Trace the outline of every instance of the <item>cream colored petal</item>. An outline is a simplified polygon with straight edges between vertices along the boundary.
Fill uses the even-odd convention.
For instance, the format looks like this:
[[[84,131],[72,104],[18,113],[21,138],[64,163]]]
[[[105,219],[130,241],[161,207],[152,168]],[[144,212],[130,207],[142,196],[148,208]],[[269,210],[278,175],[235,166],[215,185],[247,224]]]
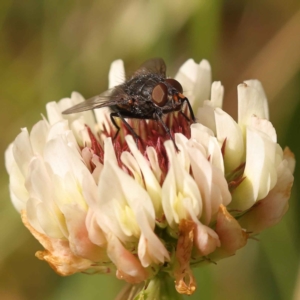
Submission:
[[[159,162],[156,150],[152,147],[147,147],[146,151],[152,171],[154,174],[158,182],[162,181],[161,180],[162,172],[159,165]]]
[[[193,59],[189,59],[182,65],[175,77],[181,84],[185,95],[189,100],[196,111],[198,107],[202,106],[203,101],[209,99],[210,94],[211,78],[211,68],[207,60],[202,60],[199,64],[195,63]]]
[[[67,142],[67,140],[64,136],[60,136],[48,142],[45,148],[44,153],[44,158],[45,162],[49,163],[54,174],[58,175],[63,179],[68,172],[72,172],[75,176],[77,178],[81,181],[83,176],[83,171],[88,169],[85,165],[79,152],[74,148],[72,144]]]
[[[56,124],[55,123],[63,120],[63,119],[60,108],[59,108],[58,104],[54,101],[50,102],[49,101],[46,105],[47,117],[49,121],[50,125]],[[68,99],[67,97],[66,99]],[[72,106],[71,104],[70,106]]]
[[[240,128],[234,120],[226,113],[222,109],[215,109],[216,128],[217,138],[221,147],[226,140],[224,155],[224,160],[225,168],[227,173],[234,170],[244,162],[245,158],[245,153],[243,137],[242,132]]]
[[[147,192],[130,176],[123,171],[117,166],[108,161],[104,165],[104,167],[100,177],[98,191],[98,209],[103,215],[103,219],[102,226],[105,226],[104,230],[110,231],[121,239],[127,241],[129,236],[138,237],[141,229],[141,224],[138,223],[137,217],[141,209],[144,210],[148,218],[147,220],[142,220],[149,222],[150,227],[154,229],[155,223],[155,214],[152,202]]]
[[[140,224],[142,233],[139,240],[138,251],[138,255],[143,267],[147,267],[153,263],[156,264],[162,264],[166,261],[170,261],[170,257],[168,252],[163,244],[157,236],[149,225],[150,221],[146,222],[144,221],[148,219],[144,210],[141,209],[139,214],[137,214],[137,222]]]
[[[109,89],[110,89],[125,82],[125,72],[123,60],[119,59],[114,61],[111,64],[109,74]]]
[[[199,108],[196,112],[196,118],[198,121],[200,123],[206,127],[207,127],[212,131],[215,136],[216,132],[216,128],[214,112],[214,108],[208,105],[206,105],[204,106]]]
[[[16,164],[15,161],[13,154],[13,143],[11,143],[7,148],[5,152],[5,163],[6,171],[7,171],[9,175],[11,171],[11,170],[13,166],[14,165]]]
[[[28,170],[28,166],[30,162],[30,161],[34,154],[33,153],[32,147],[30,141],[28,132],[26,128],[23,128],[21,132],[16,138],[14,142],[14,145],[12,149],[14,158],[16,162],[16,163],[20,170],[23,176],[26,177]]]
[[[195,181],[201,194],[202,202],[203,206],[203,210],[201,218],[205,224],[209,224],[212,215],[212,211],[211,209],[212,205],[211,200],[214,201],[214,199],[211,199],[212,179],[212,167],[207,159],[200,150],[193,147],[193,145],[189,145],[188,151],[189,151],[190,158],[193,175]]]
[[[202,201],[200,193],[198,188],[194,180],[188,172],[184,168],[179,162],[176,158],[176,155],[173,143],[171,141],[167,141],[164,143],[170,163],[170,167],[167,175],[162,187],[162,201],[163,207],[167,220],[169,224],[172,228],[176,228],[176,224],[178,225],[182,218],[186,219],[187,216],[184,207],[184,203],[188,198],[192,208],[197,216],[201,217],[202,207]]]
[[[259,201],[245,214],[238,220],[242,227],[247,229],[251,234],[257,234],[263,230],[276,224],[281,220],[283,216],[286,212],[288,208],[288,201],[290,197],[291,189],[293,184],[294,178],[288,166],[287,160],[283,160],[277,169],[278,178],[277,182],[275,186],[269,193],[265,198]]]
[[[210,160],[210,161],[214,167],[218,168],[224,175],[224,164],[223,157],[220,146],[216,138],[215,137],[211,137],[209,141],[208,152]]]
[[[238,86],[238,124],[242,127],[243,131],[245,127],[250,123],[250,118],[254,115],[262,119],[269,119],[268,105],[266,97],[261,84],[258,80],[250,80]]]
[[[59,136],[64,135],[69,131],[70,131],[67,120],[62,120],[55,123],[55,124],[50,127],[48,133],[47,138],[47,142],[58,137]]]
[[[25,179],[21,172],[20,171],[19,167],[15,164],[13,164],[10,170],[10,180],[9,187],[11,199],[14,206],[18,212],[19,212],[24,209],[25,209],[29,196],[27,189],[25,187]]]
[[[275,166],[276,145],[266,134],[248,126],[247,131],[246,162],[244,174],[245,178],[241,184],[233,191],[233,200],[229,207],[240,210],[244,210],[249,208],[258,200],[264,198],[276,183],[277,178]]]
[[[220,81],[216,81],[212,83],[211,90],[211,102],[215,108],[222,108],[224,92],[224,88],[221,83]]]
[[[151,199],[154,206],[155,212],[157,217],[160,218],[163,212],[162,210],[161,197],[161,187],[150,167],[148,162],[137,148],[136,144],[133,139],[132,135],[127,135],[125,138],[128,145],[140,168],[142,172],[144,181],[145,183],[146,189]]]
[[[32,147],[34,153],[36,154],[43,155],[43,151],[46,143],[47,137],[49,130],[49,125],[45,120],[41,120],[33,126],[31,131],[30,134],[30,140]]]
[[[35,207],[31,202],[27,207],[28,213],[28,220],[33,227],[38,222],[40,226],[46,234],[54,238],[62,238],[67,236],[64,217],[56,204],[55,193],[55,186],[53,183],[51,176],[51,172],[40,158],[34,158],[29,165],[28,177],[26,181],[26,187],[33,202],[35,203]],[[36,212],[31,211],[29,209],[36,210]],[[38,230],[40,227],[34,227]],[[32,218],[38,218],[36,219],[30,219]]]
[[[184,135],[180,133],[176,133],[175,136],[175,140],[176,144],[180,151],[178,153],[177,158],[186,171],[189,172],[190,166],[190,161],[189,156],[187,150],[187,146],[188,140]]]
[[[141,185],[143,187],[144,187],[144,183],[141,171],[137,162],[131,153],[130,153],[126,151],[124,152],[122,152],[121,157],[120,156],[122,162],[130,171],[133,175],[135,179],[135,181]]]
[[[249,123],[251,127],[256,129],[264,133],[269,136],[271,140],[275,143],[277,143],[277,137],[275,129],[271,122],[266,119],[262,119],[257,117],[258,116],[252,116]]]

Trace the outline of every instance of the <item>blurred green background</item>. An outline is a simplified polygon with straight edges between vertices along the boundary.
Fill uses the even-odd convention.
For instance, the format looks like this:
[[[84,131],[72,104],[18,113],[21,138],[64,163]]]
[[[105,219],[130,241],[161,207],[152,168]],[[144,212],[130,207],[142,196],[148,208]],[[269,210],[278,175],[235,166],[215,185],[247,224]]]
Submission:
[[[157,0],[109,1],[8,0],[0,0],[0,102],[1,154],[24,126],[30,127],[40,119],[40,113],[45,113],[45,103],[69,96],[73,90],[79,91],[87,98],[99,93],[107,88],[107,74],[112,60],[122,58],[129,70],[133,70],[148,58],[159,56],[164,58],[168,66],[168,74],[172,75],[185,60],[191,57],[198,61],[206,57],[212,65],[214,80],[221,80],[225,88],[225,109],[236,118],[236,85],[247,79],[256,78],[262,81],[270,103],[270,113],[282,146],[288,145],[299,159],[300,152],[300,2],[289,0],[269,0],[259,1],[221,0],[161,1]],[[262,233],[259,241],[249,240],[248,245],[233,257],[196,271],[198,284],[197,293],[188,299],[229,299],[233,300],[268,299],[300,299],[299,251],[300,247],[300,202],[296,200],[300,185],[299,166],[295,174],[295,183],[288,213],[280,224]],[[52,271],[47,264],[35,258],[34,253],[42,248],[23,226],[19,216],[11,205],[8,190],[8,180],[2,155],[0,163],[1,200],[0,205],[0,299],[16,300],[97,299],[113,299],[123,283],[111,277],[103,276],[75,275],[62,279]]]

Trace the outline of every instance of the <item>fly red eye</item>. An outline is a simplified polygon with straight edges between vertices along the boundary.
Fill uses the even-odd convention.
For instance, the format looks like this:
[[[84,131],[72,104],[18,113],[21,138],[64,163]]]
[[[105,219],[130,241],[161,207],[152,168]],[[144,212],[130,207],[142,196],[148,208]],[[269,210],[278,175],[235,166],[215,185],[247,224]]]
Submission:
[[[169,78],[165,80],[168,84],[169,84],[180,93],[183,93],[183,89],[181,85],[178,81],[174,79]]]
[[[168,90],[166,85],[162,83],[158,83],[154,88],[152,92],[152,99],[155,104],[161,107],[165,105],[168,99]]]

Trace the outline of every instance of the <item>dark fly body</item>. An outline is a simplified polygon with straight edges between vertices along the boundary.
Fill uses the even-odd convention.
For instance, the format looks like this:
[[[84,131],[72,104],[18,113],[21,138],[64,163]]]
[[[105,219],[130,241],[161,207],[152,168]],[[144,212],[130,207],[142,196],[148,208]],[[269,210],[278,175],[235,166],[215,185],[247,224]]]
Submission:
[[[110,107],[111,112],[110,117],[113,124],[117,129],[115,137],[118,135],[120,128],[115,120],[116,117],[120,118],[124,124],[138,142],[139,137],[126,120],[128,118],[157,120],[163,127],[172,140],[176,149],[177,147],[168,127],[163,120],[163,115],[171,112],[178,111],[189,121],[189,119],[182,110],[185,102],[189,109],[191,121],[195,121],[194,113],[188,99],[184,96],[181,84],[173,78],[166,78],[166,65],[162,58],[155,58],[147,61],[135,72],[131,78],[122,84],[117,86],[109,91],[89,99],[64,111],[63,114],[70,114],[105,107]]]

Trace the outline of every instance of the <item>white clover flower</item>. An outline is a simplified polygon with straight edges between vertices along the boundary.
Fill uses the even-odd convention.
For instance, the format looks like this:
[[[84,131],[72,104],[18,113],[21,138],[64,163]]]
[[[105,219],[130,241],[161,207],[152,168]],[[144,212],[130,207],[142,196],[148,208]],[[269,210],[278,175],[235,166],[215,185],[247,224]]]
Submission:
[[[289,149],[282,150],[278,144],[275,130],[269,119],[267,100],[260,82],[256,80],[249,80],[238,86],[238,122],[234,121],[222,108],[224,89],[220,82],[211,82],[211,71],[209,63],[205,60],[197,64],[191,58],[180,69],[175,77],[181,84],[195,111],[197,122],[190,125],[182,115],[175,113],[167,115],[166,121],[174,136],[179,152],[174,148],[174,144],[155,121],[133,120],[129,121],[141,137],[144,145],[138,145],[122,126],[122,132],[113,142],[114,128],[109,120],[107,108],[65,116],[62,111],[84,100],[82,96],[74,92],[71,97],[47,104],[47,117],[35,124],[30,133],[25,127],[6,151],[6,167],[9,174],[11,199],[16,209],[21,213],[23,222],[45,249],[36,253],[37,258],[47,261],[59,275],[68,275],[78,272],[110,273],[115,271],[117,277],[133,284],[152,279],[152,284],[147,285],[150,294],[161,274],[168,274],[175,279],[176,290],[183,294],[193,294],[196,285],[191,268],[232,255],[247,243],[249,237],[279,222],[287,210],[291,187],[293,183],[294,157]],[[122,60],[112,62],[109,77],[109,88],[121,83],[126,79]]]

